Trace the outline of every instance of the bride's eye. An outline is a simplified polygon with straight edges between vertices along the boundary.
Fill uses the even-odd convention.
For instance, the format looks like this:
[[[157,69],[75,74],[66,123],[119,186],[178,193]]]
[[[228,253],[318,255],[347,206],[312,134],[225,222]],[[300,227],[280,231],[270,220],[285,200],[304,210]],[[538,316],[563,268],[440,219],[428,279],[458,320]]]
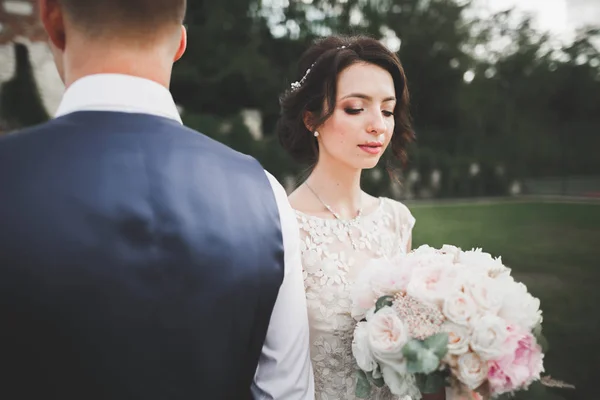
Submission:
[[[391,111],[383,110],[382,112],[384,116],[389,117],[393,116],[395,114]]]
[[[364,110],[361,108],[345,108],[345,112],[348,114],[353,115],[359,114],[359,113]]]

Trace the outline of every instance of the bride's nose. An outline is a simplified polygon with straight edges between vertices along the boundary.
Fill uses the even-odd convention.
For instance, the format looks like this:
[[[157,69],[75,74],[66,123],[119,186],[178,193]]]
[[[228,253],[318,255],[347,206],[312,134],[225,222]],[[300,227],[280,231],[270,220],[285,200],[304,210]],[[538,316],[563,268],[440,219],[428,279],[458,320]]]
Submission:
[[[367,132],[373,135],[378,136],[386,132],[387,126],[386,126],[384,117],[381,112],[377,111],[379,112],[374,112],[370,113],[370,118],[368,122]]]

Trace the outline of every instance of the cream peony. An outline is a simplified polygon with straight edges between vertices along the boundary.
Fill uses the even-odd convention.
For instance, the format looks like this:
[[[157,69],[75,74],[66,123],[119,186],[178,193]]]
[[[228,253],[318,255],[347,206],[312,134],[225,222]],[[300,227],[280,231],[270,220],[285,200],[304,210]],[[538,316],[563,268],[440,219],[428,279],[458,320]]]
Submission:
[[[408,262],[416,268],[419,268],[435,266],[443,266],[448,267],[455,263],[455,255],[453,254],[445,253],[439,250],[433,248],[427,245],[423,245],[404,256],[407,262]]]
[[[414,269],[411,280],[407,287],[407,294],[423,302],[433,304],[441,308],[446,297],[452,293],[456,292],[458,288],[461,276],[461,268],[450,268],[446,265],[436,265]]]
[[[486,276],[478,276],[476,277],[472,277],[465,282],[464,287],[473,299],[478,309],[482,313],[488,313],[497,314],[502,306],[506,292],[503,285],[498,284],[495,280]]]
[[[495,275],[508,269],[507,267],[503,265],[501,258],[494,259],[489,253],[483,252],[480,248],[467,251],[461,252],[458,259],[460,263],[466,266],[482,269],[491,275]]]
[[[471,348],[485,361],[496,359],[502,356],[505,350],[504,346],[507,336],[507,326],[505,321],[499,317],[491,314],[486,314],[481,318],[474,322],[472,326],[473,330],[471,338]]]
[[[461,254],[462,250],[456,246],[444,244],[440,250],[443,253],[452,256],[453,260],[454,263],[458,263],[460,254]]]
[[[356,283],[353,287],[351,293],[352,306],[351,313],[352,317],[359,321],[365,318],[369,312],[374,307],[377,300],[384,295],[393,295],[397,293],[405,292],[411,277],[412,270],[409,265],[394,265],[382,259],[378,259],[371,262],[362,270],[357,279]]]
[[[540,300],[534,297],[527,291],[527,288],[524,284],[515,282],[507,283],[502,286],[506,294],[499,310],[498,315],[510,323],[525,329],[526,330],[532,330],[537,324],[541,322],[542,317],[542,313],[540,309]]]

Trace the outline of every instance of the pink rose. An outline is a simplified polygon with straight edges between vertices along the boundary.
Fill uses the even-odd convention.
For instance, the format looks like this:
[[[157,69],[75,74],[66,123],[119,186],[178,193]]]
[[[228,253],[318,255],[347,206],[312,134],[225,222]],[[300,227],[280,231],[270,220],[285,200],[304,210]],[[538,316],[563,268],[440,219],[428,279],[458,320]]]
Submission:
[[[513,327],[508,327],[508,335],[505,344],[507,350],[503,356],[498,359],[494,360],[488,362],[488,379],[492,393],[496,395],[517,390],[525,389],[534,381],[540,379],[540,374],[544,371],[542,350],[531,333],[517,329]]]

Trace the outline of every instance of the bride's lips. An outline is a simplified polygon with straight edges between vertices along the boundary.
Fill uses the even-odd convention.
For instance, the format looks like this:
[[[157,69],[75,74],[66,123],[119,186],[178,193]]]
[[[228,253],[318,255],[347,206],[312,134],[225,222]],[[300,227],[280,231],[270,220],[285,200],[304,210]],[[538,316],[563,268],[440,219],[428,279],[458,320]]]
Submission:
[[[370,154],[375,155],[379,154],[382,150],[383,147],[381,142],[370,142],[368,143],[357,146],[360,148],[364,151]]]

